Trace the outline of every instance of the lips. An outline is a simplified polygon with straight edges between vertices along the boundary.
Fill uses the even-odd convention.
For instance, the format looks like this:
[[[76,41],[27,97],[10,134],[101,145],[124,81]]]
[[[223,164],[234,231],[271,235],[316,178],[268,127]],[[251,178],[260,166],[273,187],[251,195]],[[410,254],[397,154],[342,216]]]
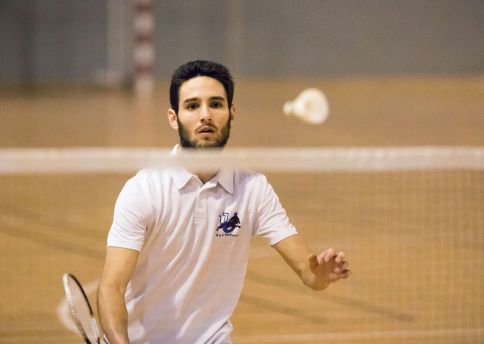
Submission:
[[[214,127],[212,126],[204,126],[200,127],[197,131],[197,133],[214,133],[216,131]]]

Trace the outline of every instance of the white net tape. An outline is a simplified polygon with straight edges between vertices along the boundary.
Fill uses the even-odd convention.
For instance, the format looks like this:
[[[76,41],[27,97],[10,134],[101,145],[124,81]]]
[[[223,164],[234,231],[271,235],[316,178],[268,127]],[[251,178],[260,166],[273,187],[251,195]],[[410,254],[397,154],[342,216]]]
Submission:
[[[162,167],[182,164],[186,167],[199,170],[211,170],[215,167],[245,168],[263,171],[267,170],[281,172],[288,171],[404,171],[437,169],[442,170],[450,170],[463,169],[484,170],[484,147],[401,147],[399,148],[234,148],[221,151],[217,150],[192,151],[184,152],[183,156],[175,158],[169,156],[171,149],[133,148],[72,148],[50,149],[0,149],[0,173],[6,174],[15,173],[34,173],[99,172],[133,172],[146,167]]]

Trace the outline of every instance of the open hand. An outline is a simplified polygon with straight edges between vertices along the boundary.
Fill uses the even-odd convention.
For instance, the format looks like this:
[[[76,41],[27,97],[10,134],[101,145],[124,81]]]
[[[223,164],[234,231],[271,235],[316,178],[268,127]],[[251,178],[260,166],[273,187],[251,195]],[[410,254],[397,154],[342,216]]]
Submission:
[[[336,252],[333,248],[329,248],[317,256],[316,255],[312,255],[309,262],[310,268],[313,273],[318,281],[324,283],[332,283],[341,279],[349,277],[351,273],[348,263],[346,260],[344,252]]]

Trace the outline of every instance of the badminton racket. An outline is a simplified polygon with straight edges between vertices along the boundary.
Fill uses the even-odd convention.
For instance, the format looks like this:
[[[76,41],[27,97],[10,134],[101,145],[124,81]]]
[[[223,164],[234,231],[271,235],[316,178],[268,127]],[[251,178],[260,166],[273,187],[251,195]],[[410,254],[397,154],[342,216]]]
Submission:
[[[71,315],[86,344],[94,344],[109,343],[106,339],[101,337],[100,331],[87,295],[78,279],[72,274],[64,272],[63,279],[64,290]]]

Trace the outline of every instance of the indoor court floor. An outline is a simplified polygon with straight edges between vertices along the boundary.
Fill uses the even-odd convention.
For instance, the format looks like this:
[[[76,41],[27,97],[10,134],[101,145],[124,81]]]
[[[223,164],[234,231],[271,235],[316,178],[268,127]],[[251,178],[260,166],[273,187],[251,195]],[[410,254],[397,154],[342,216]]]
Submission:
[[[320,293],[306,289],[278,255],[260,238],[254,238],[244,289],[232,321],[234,343],[484,343],[484,171],[437,171],[390,173],[267,173],[292,221],[316,252],[333,245],[347,252],[353,275]],[[237,110],[230,147],[306,147],[484,146],[484,77],[440,78],[408,78],[357,79],[236,80],[235,106]],[[74,174],[0,175],[0,343],[81,343],[81,338],[68,329],[61,274],[69,270],[89,287],[91,302],[95,302],[94,288],[102,270],[105,242],[116,197],[129,174]],[[0,148],[105,147],[171,147],[177,140],[176,134],[167,124],[168,93],[166,85],[161,85],[151,99],[135,99],[126,91],[87,87],[55,87],[40,89],[0,89]],[[282,105],[306,87],[318,87],[326,93],[330,104],[330,118],[322,126],[310,126],[282,115]]]

